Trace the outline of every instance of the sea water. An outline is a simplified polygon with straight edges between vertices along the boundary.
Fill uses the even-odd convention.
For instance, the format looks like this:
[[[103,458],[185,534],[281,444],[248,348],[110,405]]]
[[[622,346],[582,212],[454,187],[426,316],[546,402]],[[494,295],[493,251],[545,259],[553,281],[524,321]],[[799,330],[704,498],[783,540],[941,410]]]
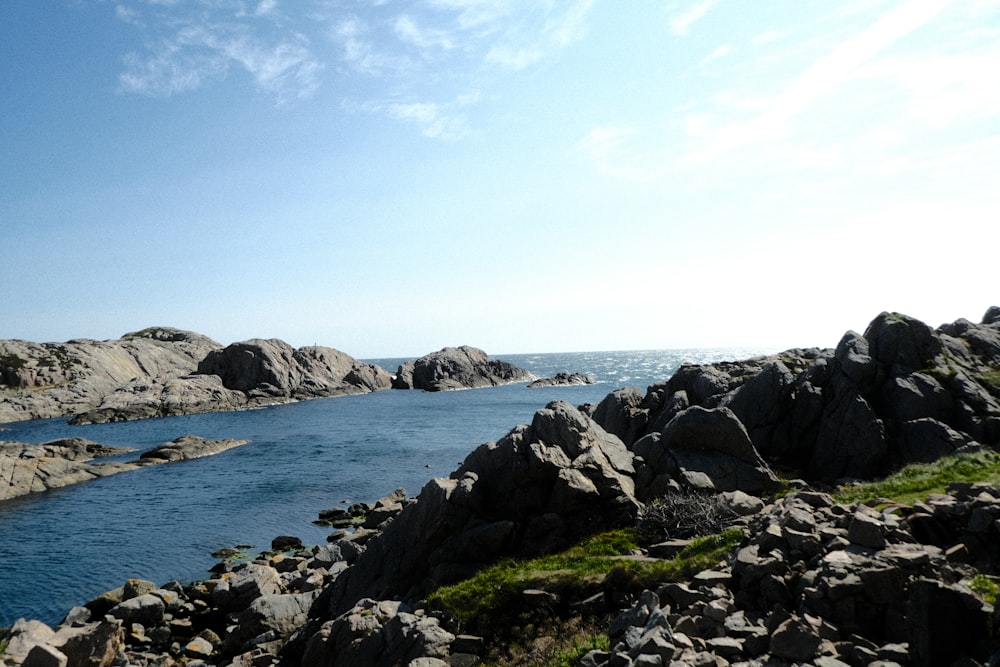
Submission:
[[[70,609],[124,583],[127,578],[143,578],[160,584],[204,578],[216,560],[210,555],[221,548],[247,544],[261,551],[278,535],[294,535],[311,544],[324,543],[331,529],[312,524],[321,510],[356,502],[371,502],[402,486],[413,497],[431,477],[446,476],[480,443],[498,440],[515,425],[530,422],[534,412],[555,399],[573,404],[596,403],[613,390],[626,386],[645,387],[667,379],[683,363],[706,363],[751,357],[770,350],[683,350],[521,355],[493,355],[546,378],[560,372],[586,372],[596,381],[593,385],[528,389],[524,383],[491,388],[437,393],[392,390],[363,395],[311,400],[247,411],[193,415],[110,424],[71,426],[62,418],[0,425],[0,440],[38,443],[66,437],[83,437],[103,444],[132,447],[143,451],[183,435],[251,440],[249,444],[207,458],[155,466],[0,503],[0,628],[24,616],[56,625]],[[370,360],[393,373],[403,359]]]

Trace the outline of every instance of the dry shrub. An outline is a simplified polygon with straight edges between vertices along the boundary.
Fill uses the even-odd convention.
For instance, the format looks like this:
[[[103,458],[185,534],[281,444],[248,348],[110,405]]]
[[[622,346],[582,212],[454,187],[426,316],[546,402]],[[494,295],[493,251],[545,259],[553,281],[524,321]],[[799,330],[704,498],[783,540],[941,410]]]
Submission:
[[[739,517],[718,493],[701,493],[692,491],[671,493],[652,501],[639,511],[638,526],[641,533],[649,539],[685,539],[718,533],[735,524]]]

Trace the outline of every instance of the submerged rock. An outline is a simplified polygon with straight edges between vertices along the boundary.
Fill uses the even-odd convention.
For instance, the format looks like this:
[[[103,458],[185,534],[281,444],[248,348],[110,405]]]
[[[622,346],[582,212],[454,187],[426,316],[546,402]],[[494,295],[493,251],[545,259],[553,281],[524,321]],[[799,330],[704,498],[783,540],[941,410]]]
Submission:
[[[593,377],[587,374],[561,372],[552,377],[537,379],[528,384],[529,388],[557,386],[574,386],[595,384]]]

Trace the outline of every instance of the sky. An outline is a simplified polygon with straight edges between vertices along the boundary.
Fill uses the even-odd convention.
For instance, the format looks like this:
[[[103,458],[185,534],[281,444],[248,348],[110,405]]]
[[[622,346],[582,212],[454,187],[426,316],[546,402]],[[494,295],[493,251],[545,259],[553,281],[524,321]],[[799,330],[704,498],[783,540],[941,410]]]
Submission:
[[[224,344],[254,338],[280,338],[295,346],[324,344],[360,358],[418,356],[448,345],[472,345],[496,353],[721,347],[834,347],[846,330],[862,331],[882,311],[902,312],[935,326],[962,318],[977,322],[1000,298],[1000,0],[25,0],[0,1],[0,338],[52,342],[78,338],[111,339],[153,325],[195,330]]]

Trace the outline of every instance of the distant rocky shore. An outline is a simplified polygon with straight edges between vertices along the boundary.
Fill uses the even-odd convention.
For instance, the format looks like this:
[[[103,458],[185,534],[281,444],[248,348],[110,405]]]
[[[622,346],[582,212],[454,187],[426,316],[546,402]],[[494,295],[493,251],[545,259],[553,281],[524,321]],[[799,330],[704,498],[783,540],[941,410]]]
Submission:
[[[1000,447],[1000,308],[993,307],[978,324],[963,320],[934,329],[903,314],[881,313],[862,334],[847,332],[835,349],[801,349],[739,362],[684,366],[669,379],[645,389],[619,389],[594,406],[552,402],[501,439],[478,446],[449,477],[430,480],[414,500],[395,493],[372,505],[324,513],[323,519],[347,526],[311,548],[284,537],[253,561],[226,561],[207,580],[191,584],[132,582],[72,611],[58,629],[23,620],[14,627],[4,660],[27,667],[78,665],[237,665],[241,667],[369,665],[436,667],[479,664],[485,657],[484,638],[465,634],[460,625],[428,604],[431,592],[467,578],[497,560],[551,554],[604,530],[635,526],[643,510],[662,499],[690,495],[713,499],[725,508],[743,537],[726,558],[680,582],[661,582],[636,591],[612,576],[591,585],[517,592],[525,609],[603,621],[609,645],[589,651],[577,663],[586,667],[655,665],[692,666],[988,665],[1000,663],[1000,615],[967,582],[1000,574],[1000,487],[960,483],[911,507],[840,504],[822,490],[835,483],[879,478],[905,465],[959,453],[990,455]],[[626,557],[656,562],[681,546],[665,543]]]
[[[485,352],[473,347],[446,348],[401,366],[395,377],[376,365],[365,363],[331,347],[313,346],[296,349],[277,339],[255,339],[224,346],[202,335],[173,328],[156,327],[125,335],[120,340],[102,341],[78,339],[62,343],[33,343],[15,340],[0,341],[0,423],[73,415],[72,424],[111,422],[196,413],[237,410],[304,399],[366,393],[394,388],[432,391],[492,386],[535,379],[531,374],[508,363],[489,358]]]

